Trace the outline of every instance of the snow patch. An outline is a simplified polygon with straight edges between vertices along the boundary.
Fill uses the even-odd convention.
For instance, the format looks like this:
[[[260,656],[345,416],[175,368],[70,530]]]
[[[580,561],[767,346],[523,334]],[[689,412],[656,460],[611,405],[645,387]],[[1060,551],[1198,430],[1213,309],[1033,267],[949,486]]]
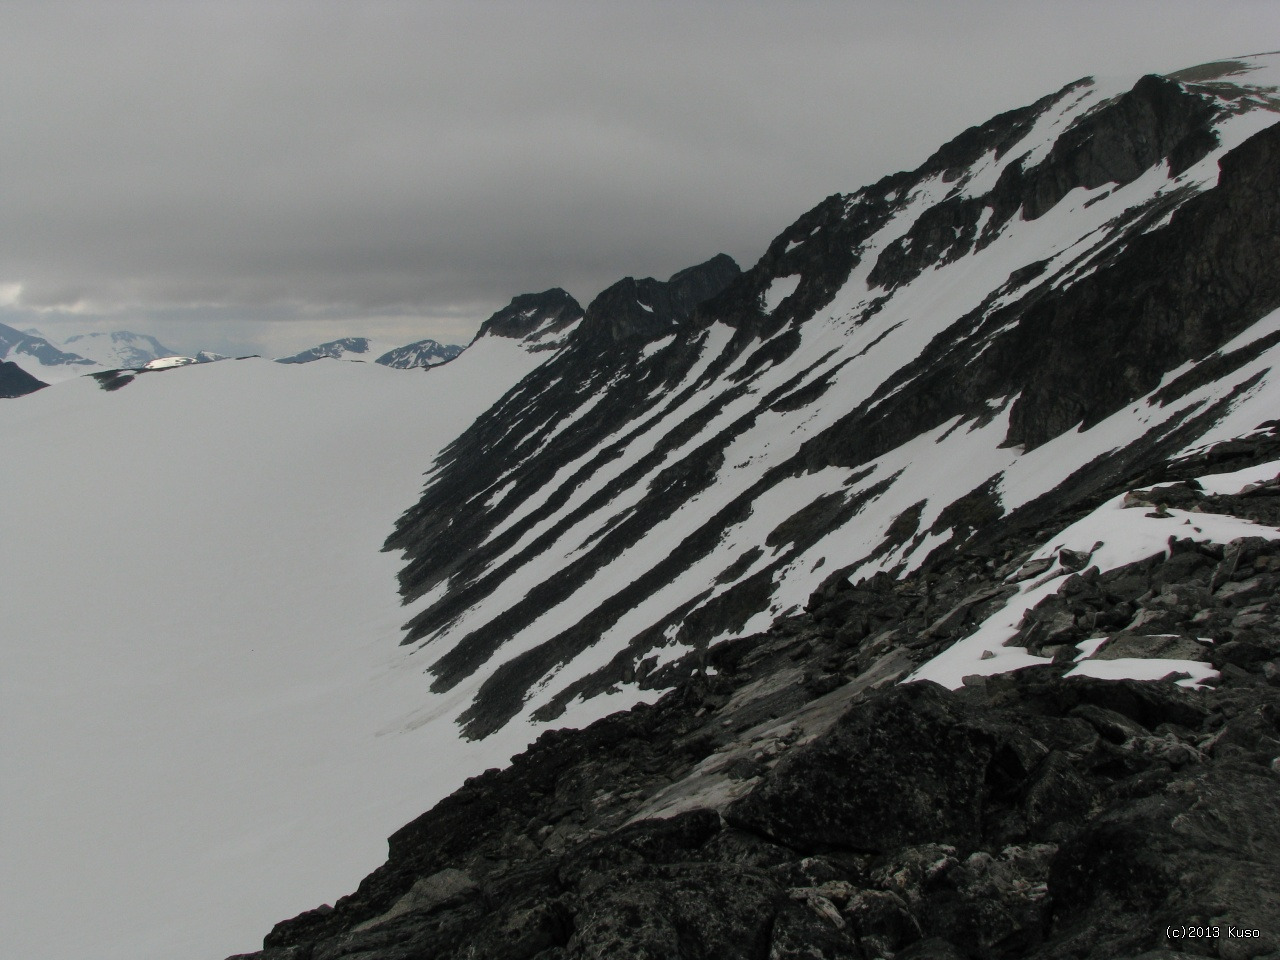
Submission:
[[[1143,509],[1124,508],[1124,494],[1112,499],[1064,530],[1031,556],[1030,560],[1054,558],[1061,548],[1089,554],[1089,563],[1103,573],[1166,552],[1171,536],[1225,544],[1239,537],[1258,536],[1280,540],[1280,530],[1226,515],[1167,510],[1168,517],[1151,516]],[[1025,613],[1051,594],[1056,593],[1066,572],[1057,564],[1043,578],[1025,583],[1016,594],[969,635],[918,668],[907,680],[931,680],[954,689],[962,685],[965,676],[999,674],[1026,666],[1050,663],[1052,659],[1030,655],[1024,648],[1004,645],[1017,633]],[[1183,661],[1155,660],[1135,662],[1152,666],[1133,667],[1126,676],[1132,679],[1160,679]],[[1089,667],[1072,675],[1100,675],[1089,670],[1123,670],[1119,667]],[[1189,671],[1197,683],[1204,679],[1199,673]],[[1123,659],[1106,663],[1131,663]],[[1149,674],[1158,669],[1164,670],[1153,677]],[[1081,666],[1092,661],[1082,659]]]
[[[657,353],[675,341],[675,334],[670,334],[645,345],[642,351],[642,357],[647,358]]]
[[[798,273],[781,277],[774,278],[762,295],[763,308],[766,313],[772,314],[785,299],[795,292],[802,278]]]
[[[1099,660],[1087,659],[1077,664],[1064,677],[1088,677],[1111,680],[1157,681],[1176,674],[1187,674],[1190,676],[1176,680],[1179,686],[1198,688],[1208,680],[1218,677],[1218,672],[1206,663],[1197,661],[1173,659],[1119,658],[1110,660]]]
[[[147,362],[142,369],[149,370],[159,370],[198,363],[197,359],[193,357],[177,356],[154,359]]]

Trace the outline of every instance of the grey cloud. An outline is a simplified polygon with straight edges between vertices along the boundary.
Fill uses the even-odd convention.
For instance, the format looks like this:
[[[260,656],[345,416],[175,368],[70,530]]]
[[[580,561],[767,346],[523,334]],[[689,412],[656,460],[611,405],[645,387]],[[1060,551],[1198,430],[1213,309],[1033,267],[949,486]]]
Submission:
[[[722,250],[749,264],[777,231],[822,197],[915,164],[950,135],[1084,74],[1159,71],[1247,51],[1280,26],[1274,2],[922,3],[359,3],[9,4],[0,9],[0,106],[7,134],[0,142],[0,283],[23,281],[23,303],[33,308],[73,304],[96,315],[254,322],[290,317],[382,322],[389,316],[477,320],[516,293],[560,284],[584,299],[624,274],[661,276]]]

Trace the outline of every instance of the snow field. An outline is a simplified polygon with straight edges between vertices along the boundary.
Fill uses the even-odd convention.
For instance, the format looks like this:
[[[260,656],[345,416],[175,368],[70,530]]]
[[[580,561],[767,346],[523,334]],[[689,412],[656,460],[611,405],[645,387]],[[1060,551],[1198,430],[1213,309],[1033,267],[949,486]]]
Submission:
[[[458,742],[454,718],[464,705],[433,700],[422,663],[398,643],[405,616],[396,587],[399,558],[380,549],[398,514],[416,499],[429,457],[543,358],[507,341],[481,341],[458,362],[418,377],[370,364],[278,365],[266,360],[227,361],[146,374],[111,394],[89,379],[64,383],[0,408],[5,506],[0,512],[3,672],[0,676],[0,849],[0,934],[7,954],[37,960],[204,960],[254,949],[276,921],[341,895],[385,857],[385,837],[474,774],[505,761],[537,734],[519,726],[478,746]],[[433,724],[409,727],[426,704],[438,713]]]

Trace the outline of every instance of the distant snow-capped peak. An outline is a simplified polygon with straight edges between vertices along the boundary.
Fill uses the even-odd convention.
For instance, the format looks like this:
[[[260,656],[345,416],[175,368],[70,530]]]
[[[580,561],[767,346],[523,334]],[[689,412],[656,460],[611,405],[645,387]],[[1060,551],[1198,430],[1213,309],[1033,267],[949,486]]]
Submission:
[[[451,360],[460,354],[464,348],[460,346],[442,344],[433,339],[424,339],[413,343],[392,349],[379,356],[375,362],[397,369],[406,369],[432,366]]]
[[[431,339],[425,339],[401,346],[364,337],[347,337],[326,342],[292,355],[277,358],[276,362],[287,364],[307,363],[323,359],[335,359],[362,362],[370,361],[398,369],[408,369],[432,366],[452,359],[462,352],[463,347],[443,344]]]
[[[0,360],[12,362],[28,373],[46,383],[78,375],[94,365],[94,361],[78,354],[62,350],[44,337],[33,331],[21,331],[0,323]]]
[[[154,336],[122,330],[109,332],[93,332],[69,336],[62,341],[63,346],[79,355],[109,368],[129,368],[142,367],[155,360],[177,355],[177,351],[163,345]]]
[[[371,339],[363,337],[347,337],[323,343],[292,355],[276,358],[276,362],[286,364],[306,363],[326,358],[341,359],[367,360],[376,354]]]

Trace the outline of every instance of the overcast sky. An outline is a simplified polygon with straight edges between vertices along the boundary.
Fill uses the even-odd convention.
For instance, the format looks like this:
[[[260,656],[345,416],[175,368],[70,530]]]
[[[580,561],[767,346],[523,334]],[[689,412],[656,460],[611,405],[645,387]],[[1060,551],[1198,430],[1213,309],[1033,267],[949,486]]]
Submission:
[[[824,197],[918,164],[944,140],[997,112],[1023,105],[1083,75],[1166,72],[1205,61],[1280,47],[1280,1],[1084,0],[1051,3],[884,0],[880,2],[416,2],[172,2],[0,3],[0,321],[59,335],[90,327],[151,332],[176,349],[283,352],[343,334],[466,342],[484,317],[518,293],[561,285],[584,302],[620,276],[667,275],[724,250],[748,267],[781,229]]]

